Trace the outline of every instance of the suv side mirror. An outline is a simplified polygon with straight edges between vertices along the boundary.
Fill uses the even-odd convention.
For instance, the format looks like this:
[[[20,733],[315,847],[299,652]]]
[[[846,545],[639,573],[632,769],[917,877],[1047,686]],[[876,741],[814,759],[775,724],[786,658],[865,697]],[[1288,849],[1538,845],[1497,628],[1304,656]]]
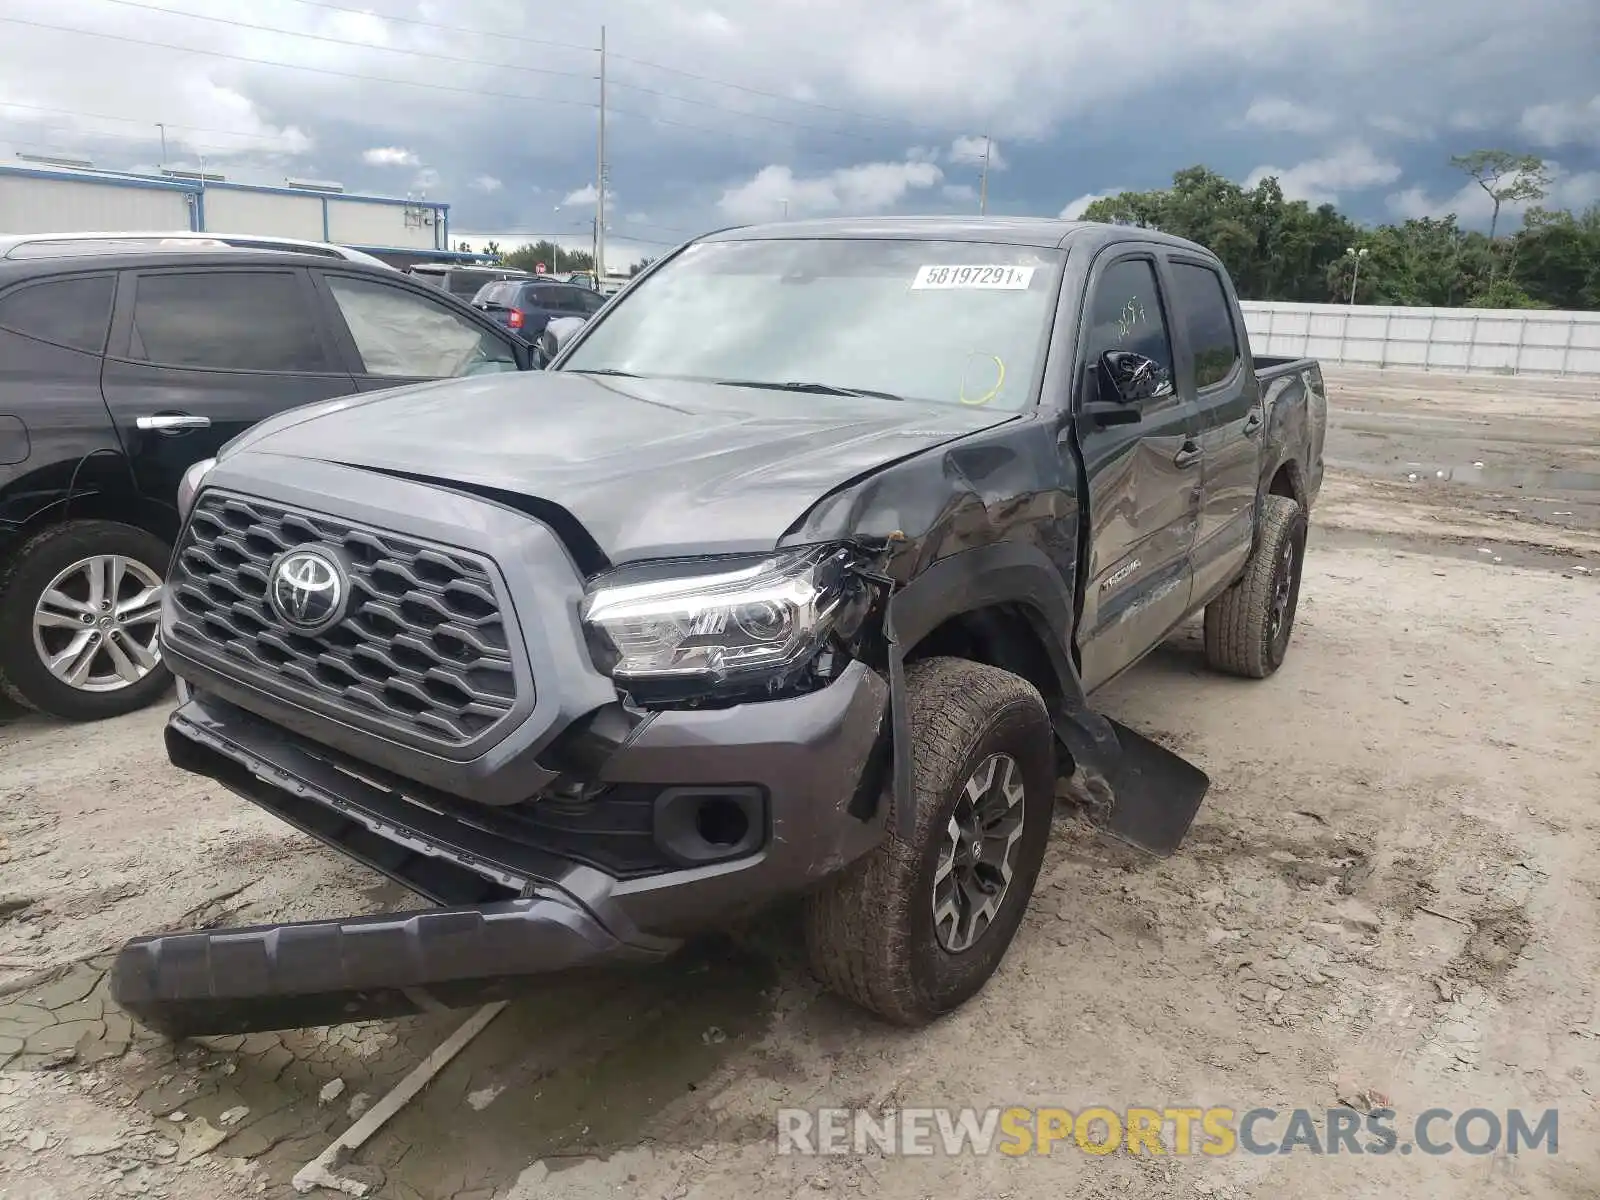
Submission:
[[[544,363],[552,361],[586,323],[585,318],[575,317],[555,317],[548,321],[538,343]]]

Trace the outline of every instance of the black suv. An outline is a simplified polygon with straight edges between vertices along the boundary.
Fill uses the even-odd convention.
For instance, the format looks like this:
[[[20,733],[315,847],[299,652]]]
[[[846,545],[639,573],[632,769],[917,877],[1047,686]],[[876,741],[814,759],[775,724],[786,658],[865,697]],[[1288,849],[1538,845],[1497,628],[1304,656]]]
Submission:
[[[550,320],[571,316],[586,320],[606,304],[609,298],[581,284],[509,280],[489,284],[480,290],[472,303],[495,320],[531,343],[536,342]]]
[[[0,263],[0,689],[29,707],[64,718],[93,719],[121,714],[152,701],[169,683],[156,634],[162,578],[180,522],[175,504],[184,471],[263,418],[311,402],[433,379],[529,369],[530,348],[482,314],[428,284],[388,270],[279,252],[166,250]]]

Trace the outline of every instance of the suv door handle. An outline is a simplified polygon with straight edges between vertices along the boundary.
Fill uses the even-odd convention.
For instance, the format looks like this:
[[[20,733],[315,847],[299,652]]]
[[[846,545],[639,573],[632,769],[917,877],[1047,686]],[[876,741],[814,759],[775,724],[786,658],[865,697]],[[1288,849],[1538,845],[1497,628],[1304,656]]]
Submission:
[[[1175,455],[1173,461],[1175,466],[1182,468],[1192,467],[1200,462],[1203,456],[1203,450],[1199,443],[1192,440],[1186,440]]]
[[[136,418],[136,428],[141,431],[173,434],[194,429],[207,429],[211,424],[209,417],[187,414],[170,413],[166,414],[142,415]]]
[[[1264,423],[1264,418],[1259,410],[1252,410],[1243,427],[1244,436],[1254,436],[1262,427]]]

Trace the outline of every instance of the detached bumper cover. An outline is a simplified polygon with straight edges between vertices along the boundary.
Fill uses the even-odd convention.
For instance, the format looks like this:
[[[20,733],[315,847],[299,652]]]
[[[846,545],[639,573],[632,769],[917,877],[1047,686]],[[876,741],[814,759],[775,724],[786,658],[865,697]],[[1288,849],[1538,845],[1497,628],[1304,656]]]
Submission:
[[[280,1029],[403,1015],[489,1001],[511,994],[519,978],[616,960],[654,961],[670,952],[671,944],[631,945],[618,940],[579,907],[554,898],[540,897],[466,909],[443,909],[378,916],[143,937],[125,944],[113,967],[111,989],[116,1002],[139,1022],[173,1037]]]
[[[854,801],[877,795],[880,785],[868,767],[886,725],[887,683],[855,663],[835,685],[801,698],[698,713],[664,713],[642,726],[599,769],[606,783],[698,786],[735,783],[760,787],[769,798],[767,841],[758,851],[737,859],[624,880],[515,836],[502,809],[418,788],[375,766],[356,763],[216,696],[184,690],[182,706],[169,719],[165,740],[174,765],[211,778],[341,853],[395,879],[444,907],[422,911],[248,928],[156,934],[126,943],[112,970],[112,995],[135,1020],[172,1036],[237,1033],[399,1016],[502,999],[533,977],[610,963],[659,961],[677,949],[686,933],[718,926],[779,896],[801,891],[868,851],[882,836],[886,812],[855,812]]]

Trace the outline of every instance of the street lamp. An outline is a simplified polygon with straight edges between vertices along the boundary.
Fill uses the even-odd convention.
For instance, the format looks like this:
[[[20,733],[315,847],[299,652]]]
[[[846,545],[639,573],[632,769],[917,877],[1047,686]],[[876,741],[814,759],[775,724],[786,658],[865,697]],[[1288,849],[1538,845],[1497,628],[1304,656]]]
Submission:
[[[788,198],[781,198],[780,203],[782,207],[782,219],[787,221],[789,214],[789,206],[790,202]]]
[[[1346,250],[1346,255],[1353,259],[1353,272],[1349,304],[1355,306],[1357,285],[1359,278],[1360,261],[1367,256],[1369,252],[1367,248],[1358,249],[1351,247]]]

